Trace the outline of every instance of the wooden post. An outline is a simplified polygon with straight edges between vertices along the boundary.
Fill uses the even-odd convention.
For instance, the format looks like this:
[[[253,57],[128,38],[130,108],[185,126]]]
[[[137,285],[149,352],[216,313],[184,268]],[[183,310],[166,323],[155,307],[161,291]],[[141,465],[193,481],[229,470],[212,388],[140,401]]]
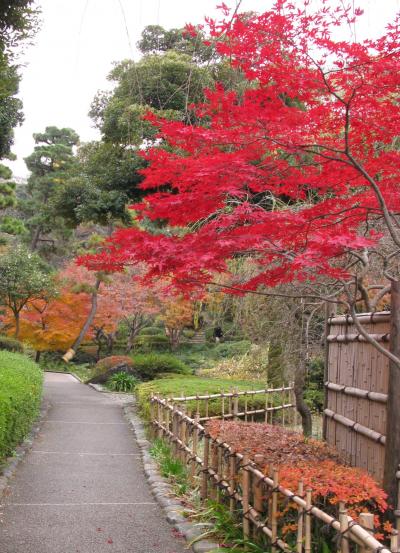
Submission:
[[[229,398],[228,399],[229,414],[231,415],[233,411],[233,389],[230,389],[229,392],[231,394]],[[228,418],[231,419],[231,417]]]
[[[396,505],[398,490],[395,476],[400,462],[400,434],[398,426],[400,407],[400,362],[389,361],[389,376],[388,387],[386,437],[385,452],[384,478],[383,486],[388,496],[387,500],[389,504]],[[400,281],[391,281],[391,312],[390,335],[390,352],[400,360]]]
[[[200,401],[198,397],[198,394],[196,394],[196,414],[199,418],[200,416]]]
[[[248,410],[247,408],[248,404],[247,391],[245,391],[244,407],[245,417],[245,422],[249,421],[248,420],[247,411]]]
[[[235,389],[234,393],[234,397],[233,400],[234,400],[233,404],[233,408],[234,420],[238,420],[238,416],[237,415],[239,411],[238,408],[239,402],[238,389]]]
[[[277,488],[279,484],[278,477],[278,471],[274,468],[272,473],[273,483],[273,487],[271,505],[271,528],[272,534],[271,538],[272,540],[272,544],[271,553],[277,553],[278,549],[275,544],[278,537],[278,493]]]
[[[192,447],[193,456],[195,457],[197,455],[198,447],[198,430],[197,425],[199,422],[199,417],[197,414],[194,419],[196,424],[193,428]],[[192,459],[191,466],[190,475],[192,483],[194,484],[196,479],[196,468],[197,464],[195,459]]]
[[[170,429],[170,410],[171,409],[167,408],[165,414],[165,425],[167,432],[167,434]],[[167,402],[168,403],[169,403],[168,399]]]
[[[349,542],[347,532],[349,525],[347,511],[346,507],[344,502],[339,502],[339,514],[340,530],[341,534],[339,543],[339,547],[338,551],[341,553],[349,553]]]
[[[201,500],[204,501],[208,496],[208,473],[207,471],[209,467],[209,446],[210,440],[209,436],[205,436],[204,439],[203,465],[202,479],[201,488]]]
[[[207,397],[205,401],[205,417],[208,418],[209,416],[209,402],[208,395],[209,397],[209,393],[207,390],[206,395]]]
[[[253,498],[254,508],[257,512],[260,519],[263,511],[263,490],[264,486],[262,480],[256,480],[253,474]],[[256,464],[262,466],[264,460],[264,456],[260,454],[254,455],[254,460]],[[255,525],[253,531],[253,536],[256,537],[257,533],[257,528]]]
[[[184,448],[185,444],[186,446],[186,426],[187,428],[186,421],[185,421],[181,419],[180,424],[180,439],[182,442],[182,446],[181,453],[180,457],[183,464],[186,464],[186,452]]]
[[[285,424],[285,407],[284,409],[285,401],[285,393],[284,389],[285,387],[285,383],[283,383],[282,386],[282,397],[281,395],[282,401],[282,425],[284,428]]]
[[[224,392],[222,389],[221,394],[221,414],[223,421],[225,417],[225,399]]]
[[[360,525],[372,535],[373,534],[374,526],[374,515],[370,513],[360,513],[359,518]],[[369,553],[370,549],[365,546],[360,546],[358,549],[358,553]]]
[[[232,454],[229,458],[229,477],[230,493],[232,494],[235,492],[236,488],[236,456]],[[236,501],[232,496],[229,501],[229,508],[231,513],[233,513],[235,509],[236,505]]]
[[[303,537],[304,515],[304,511],[303,507],[299,505],[298,508],[298,513],[297,534],[297,538],[296,545],[297,543],[296,552],[299,553],[303,553]],[[298,496],[303,498],[304,490],[304,485],[302,480],[300,480],[298,486]]]
[[[397,530],[393,530],[392,532],[391,539],[391,545],[390,545],[392,553],[398,553],[399,551],[399,538]]]
[[[337,304],[328,302],[325,302],[325,318],[324,341],[325,352],[324,367],[324,385],[329,379],[329,344],[327,338],[329,334],[330,328],[330,318],[336,314],[337,308]],[[327,438],[327,418],[325,415],[323,418],[323,439],[326,440]],[[328,406],[328,392],[325,388],[324,399],[324,411]],[[297,408],[296,411],[297,414]]]
[[[269,400],[268,396],[267,387],[265,390],[265,423],[268,423],[268,407],[269,405],[268,398]]]
[[[155,395],[151,394],[150,401],[150,433],[153,438],[155,437],[155,426],[154,422],[155,418],[155,411],[154,396]]]
[[[157,415],[158,423],[162,425],[163,423],[163,415],[162,406],[160,402],[157,402]],[[160,440],[163,436],[163,429],[159,426],[157,426],[157,436]]]
[[[216,443],[215,443],[212,439],[210,443],[211,453],[211,467],[214,472],[214,473],[218,475],[218,449],[219,449]],[[212,488],[211,491],[211,498],[217,501],[219,500],[219,490],[216,484],[216,482],[214,478],[212,478],[211,481]]]
[[[311,514],[309,511],[311,507],[312,503],[312,490],[307,488],[306,493],[306,502],[305,525],[305,547],[304,549],[305,553],[311,553]]]
[[[243,516],[243,535],[246,540],[250,535],[250,522],[248,516],[249,507],[250,491],[250,472],[246,469],[249,462],[249,455],[245,453],[243,456],[242,467],[242,494]]]

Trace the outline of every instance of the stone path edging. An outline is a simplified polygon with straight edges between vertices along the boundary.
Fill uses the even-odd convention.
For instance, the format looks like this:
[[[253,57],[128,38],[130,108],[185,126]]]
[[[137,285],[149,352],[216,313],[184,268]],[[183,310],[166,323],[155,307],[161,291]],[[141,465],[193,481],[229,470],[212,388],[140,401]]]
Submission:
[[[174,528],[178,532],[190,543],[198,537],[205,533],[213,525],[208,523],[194,523],[190,522],[181,514],[184,508],[177,498],[173,496],[173,490],[171,485],[159,472],[157,464],[151,456],[149,451],[151,444],[146,438],[145,429],[143,423],[136,413],[132,405],[126,405],[124,408],[125,415],[129,422],[132,428],[136,438],[138,446],[141,452],[144,471],[146,477],[149,483],[152,493],[157,501],[163,509],[167,520]],[[200,539],[191,544],[191,548],[194,553],[207,553],[215,549],[219,549],[219,545],[207,539]]]
[[[8,486],[8,483],[16,471],[19,464],[32,447],[34,439],[39,433],[41,429],[42,423],[46,416],[50,407],[50,403],[46,401],[42,401],[39,415],[34,424],[30,432],[21,444],[16,447],[14,455],[7,458],[4,465],[0,470],[0,501],[3,496]]]

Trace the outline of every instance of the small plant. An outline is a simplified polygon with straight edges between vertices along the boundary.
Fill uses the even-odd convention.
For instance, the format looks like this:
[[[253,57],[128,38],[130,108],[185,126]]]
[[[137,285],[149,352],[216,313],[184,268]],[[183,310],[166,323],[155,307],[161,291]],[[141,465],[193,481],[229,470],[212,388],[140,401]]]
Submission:
[[[116,373],[108,380],[107,385],[108,388],[114,391],[123,392],[130,392],[134,390],[139,381],[132,375],[123,372]]]
[[[185,495],[189,490],[187,470],[184,464],[173,456],[171,449],[162,439],[156,439],[153,443],[150,452],[160,466],[160,473],[165,477],[170,479],[174,486],[174,490],[177,495]]]
[[[138,375],[145,380],[150,380],[160,373],[173,373],[188,374],[190,370],[182,361],[171,354],[150,353],[148,354],[136,354],[132,356],[133,365]]]

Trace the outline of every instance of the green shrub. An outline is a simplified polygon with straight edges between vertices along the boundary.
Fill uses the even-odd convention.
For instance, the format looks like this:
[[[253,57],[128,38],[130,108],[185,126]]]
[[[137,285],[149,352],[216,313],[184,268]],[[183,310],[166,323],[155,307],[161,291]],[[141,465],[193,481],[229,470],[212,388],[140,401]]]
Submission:
[[[182,333],[184,337],[189,339],[193,338],[196,334],[196,331],[192,329],[184,329],[182,332]]]
[[[122,372],[118,372],[113,375],[107,382],[107,387],[112,390],[120,392],[130,392],[134,390],[139,381],[133,375]]]
[[[3,335],[0,335],[0,350],[4,350],[14,352],[18,352],[22,353],[23,351],[23,345],[17,339]]]
[[[175,373],[188,374],[190,370],[182,361],[171,354],[163,354],[152,353],[148,354],[136,354],[132,356],[133,366],[138,376],[144,380],[150,380],[160,373]]]
[[[29,432],[34,421],[38,415],[41,401],[43,373],[39,366],[31,360],[19,353],[0,351],[0,460],[11,454],[12,450],[22,441]]]
[[[164,335],[159,334],[157,335],[141,335],[136,337],[134,341],[134,345],[135,349],[143,352],[160,351],[165,351],[170,348],[170,344],[168,338]]]
[[[161,328],[153,326],[149,326],[144,328],[140,330],[139,335],[142,336],[166,336],[163,333]]]

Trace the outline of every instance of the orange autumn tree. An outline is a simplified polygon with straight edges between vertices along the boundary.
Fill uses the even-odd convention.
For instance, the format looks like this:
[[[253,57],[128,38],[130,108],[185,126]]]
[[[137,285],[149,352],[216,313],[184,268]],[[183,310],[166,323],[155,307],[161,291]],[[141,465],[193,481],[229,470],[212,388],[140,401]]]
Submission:
[[[166,333],[170,341],[171,348],[176,349],[179,344],[182,331],[185,327],[193,325],[194,309],[194,302],[188,299],[181,297],[164,298],[162,312],[160,318],[164,323]]]
[[[45,299],[35,300],[28,303],[21,312],[20,319],[20,339],[31,346],[37,353],[38,360],[42,351],[59,351],[69,348],[76,338],[77,332],[83,325],[88,315],[90,308],[90,288],[93,277],[92,273],[81,267],[71,264],[59,273],[56,278],[57,291],[54,296]],[[13,331],[12,321],[8,319],[10,335]]]

